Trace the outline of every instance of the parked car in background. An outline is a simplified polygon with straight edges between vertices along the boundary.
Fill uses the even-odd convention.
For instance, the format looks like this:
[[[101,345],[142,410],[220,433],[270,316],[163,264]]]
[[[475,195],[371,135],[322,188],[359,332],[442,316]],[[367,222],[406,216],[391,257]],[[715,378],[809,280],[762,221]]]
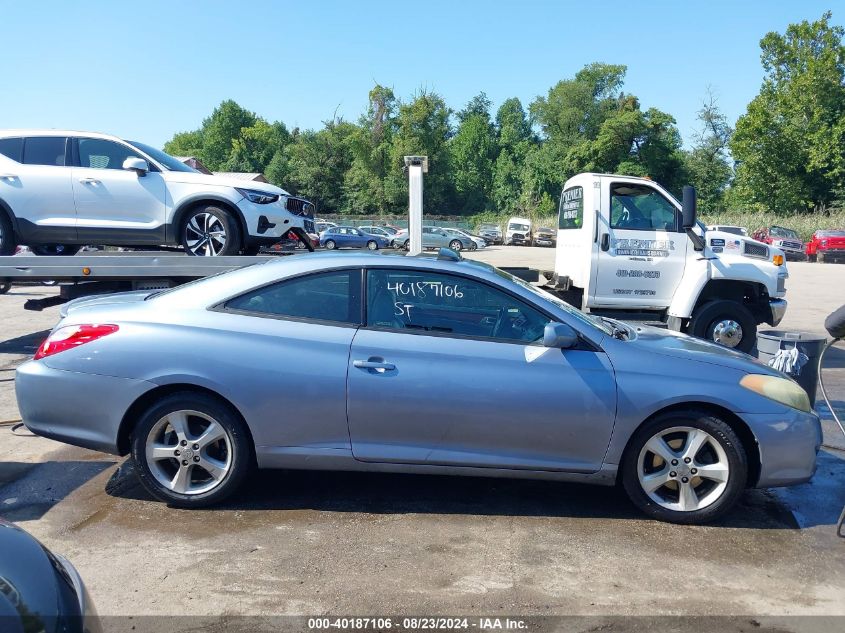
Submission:
[[[556,230],[549,228],[538,228],[534,237],[534,245],[539,246],[555,246],[556,240]]]
[[[472,240],[468,246],[468,250],[476,250],[480,248],[484,248],[487,246],[487,242],[482,237],[468,233],[464,230],[452,227],[441,227],[449,236],[453,236],[462,240],[462,244],[466,243],[466,240]]]
[[[393,238],[397,231],[384,227],[377,226],[371,225],[366,225],[364,226],[357,226],[358,229],[367,233],[375,235],[380,235],[386,238],[391,242]]]
[[[710,225],[705,228],[711,231],[716,231],[728,233],[743,236],[748,236],[748,229],[745,227],[730,225]]]
[[[424,249],[431,249],[444,247],[449,248],[457,252],[464,250],[471,250],[474,244],[477,248],[477,245],[469,235],[453,234],[448,233],[444,227],[430,226],[424,226],[422,229],[422,244]],[[410,247],[410,238],[407,228],[397,233],[393,238],[393,245],[398,248],[403,248],[407,251]]]
[[[260,246],[273,244],[290,230],[300,233],[314,232],[313,204],[271,184],[203,174],[159,150],[144,144],[98,133],[49,130],[1,130],[0,135],[0,255],[11,255],[17,244],[28,244],[36,254],[74,255],[82,245],[144,246],[181,245],[188,254],[208,256],[258,252]]]
[[[502,244],[503,240],[501,228],[497,225],[492,223],[482,223],[478,229],[478,234],[489,244]]]
[[[805,252],[810,262],[845,262],[845,230],[819,230],[813,233],[811,240],[805,245]]]
[[[65,305],[64,316],[31,360],[17,367],[15,388],[22,421],[35,434],[100,451],[132,456],[142,484],[153,496],[178,507],[196,508],[213,505],[238,490],[255,463],[262,468],[361,470],[526,477],[623,486],[636,506],[654,518],[682,523],[708,522],[730,510],[748,488],[806,483],[815,471],[822,429],[805,391],[792,379],[744,354],[681,334],[584,314],[558,298],[487,264],[465,260],[445,248],[438,256],[399,257],[362,253],[318,254],[245,267],[168,290],[82,298]]]
[[[330,250],[341,248],[367,248],[372,251],[390,246],[390,239],[383,236],[367,233],[355,227],[349,226],[338,226],[326,230],[320,236],[320,245]]]
[[[759,229],[753,233],[752,238],[759,241],[776,247],[783,251],[785,256],[788,261],[806,261],[807,257],[804,250],[804,244],[797,232],[788,228],[775,225],[769,227],[764,227]]]
[[[506,245],[524,245],[531,246],[533,240],[531,220],[526,218],[513,217],[508,220],[504,241]]]
[[[0,629],[5,633],[100,633],[102,629],[94,604],[78,572],[67,559],[51,551],[20,527],[0,519]]]
[[[333,228],[339,225],[335,224],[337,223],[321,220],[315,220],[315,230],[318,235],[329,228]]]

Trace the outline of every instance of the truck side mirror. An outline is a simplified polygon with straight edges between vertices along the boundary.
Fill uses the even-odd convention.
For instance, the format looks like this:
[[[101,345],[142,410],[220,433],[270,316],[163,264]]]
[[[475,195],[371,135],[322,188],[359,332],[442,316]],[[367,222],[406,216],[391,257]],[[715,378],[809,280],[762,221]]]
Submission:
[[[683,187],[682,204],[682,227],[685,229],[692,229],[696,224],[697,211],[696,192],[694,187],[688,185]]]

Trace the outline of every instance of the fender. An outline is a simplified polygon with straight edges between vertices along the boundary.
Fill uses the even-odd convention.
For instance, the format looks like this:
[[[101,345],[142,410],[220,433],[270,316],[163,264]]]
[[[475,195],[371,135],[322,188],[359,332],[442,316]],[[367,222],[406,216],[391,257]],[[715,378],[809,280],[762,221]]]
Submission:
[[[2,199],[0,199],[0,212],[4,212],[9,219],[12,225],[14,231],[16,235],[19,235],[18,221],[10,206]]]
[[[210,203],[219,204],[228,210],[234,213],[239,222],[243,239],[249,236],[248,226],[242,212],[234,202],[222,195],[210,193],[198,193],[189,196],[182,200],[172,213],[172,220],[167,224],[166,233],[166,237],[169,242],[179,243],[179,229],[183,215],[190,208],[200,203],[206,202]]]

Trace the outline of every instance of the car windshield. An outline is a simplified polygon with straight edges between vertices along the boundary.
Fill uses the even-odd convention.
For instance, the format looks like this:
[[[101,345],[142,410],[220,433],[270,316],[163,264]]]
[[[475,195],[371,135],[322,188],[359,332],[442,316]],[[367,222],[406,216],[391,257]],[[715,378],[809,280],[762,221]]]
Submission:
[[[790,238],[798,238],[798,234],[794,231],[790,229],[781,227],[771,227],[770,233],[772,236]]]
[[[511,223],[509,226],[509,230],[526,231],[529,229],[529,226],[525,224]]]
[[[550,228],[541,228],[540,227],[539,232],[552,233],[553,233],[553,230]]]
[[[164,168],[169,171],[200,173],[194,169],[162,151],[142,143],[133,141],[125,141],[149,156]]]

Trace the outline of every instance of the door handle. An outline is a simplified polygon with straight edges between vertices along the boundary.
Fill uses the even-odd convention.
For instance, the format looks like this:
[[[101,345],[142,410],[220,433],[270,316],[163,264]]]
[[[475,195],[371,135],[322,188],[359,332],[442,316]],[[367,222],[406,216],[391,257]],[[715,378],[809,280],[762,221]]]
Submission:
[[[610,242],[609,235],[608,233],[604,233],[602,234],[601,243],[601,250],[604,251],[608,251],[610,246]]]
[[[80,183],[83,184],[97,185],[100,184],[100,181],[94,178],[87,177],[79,180]]]
[[[17,179],[17,175],[11,174],[0,174],[0,180],[13,180]]]
[[[353,366],[357,368],[387,371],[391,371],[396,369],[395,365],[390,363],[368,360],[353,360]]]

